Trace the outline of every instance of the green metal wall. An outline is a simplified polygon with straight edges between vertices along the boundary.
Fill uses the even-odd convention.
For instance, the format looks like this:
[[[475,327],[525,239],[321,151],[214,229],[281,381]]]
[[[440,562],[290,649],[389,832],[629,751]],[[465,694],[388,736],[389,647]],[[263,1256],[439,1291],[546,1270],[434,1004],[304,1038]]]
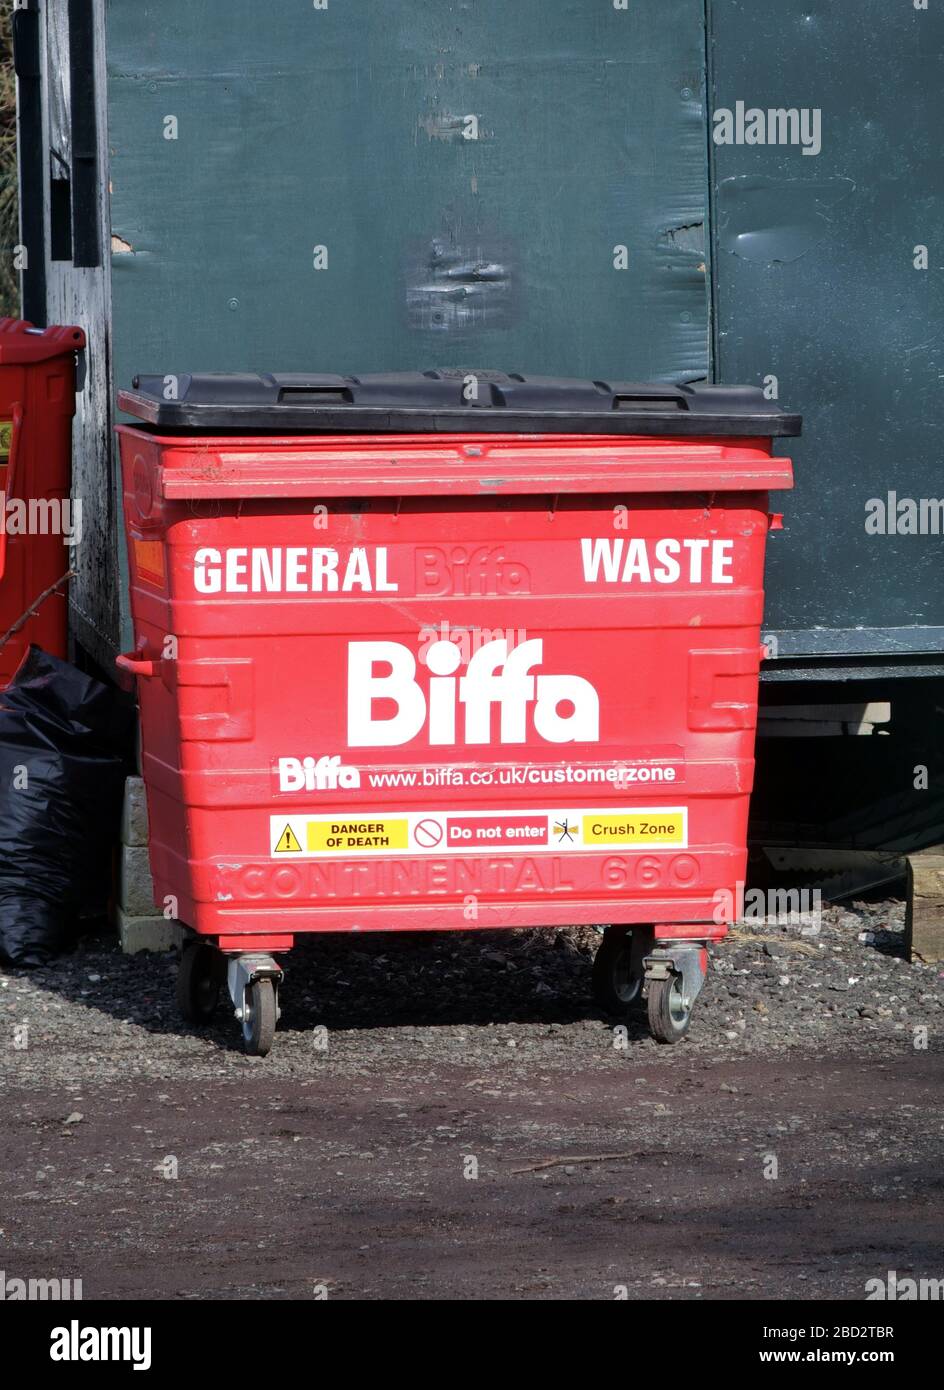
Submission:
[[[110,1],[107,18],[108,98],[112,217],[115,380],[122,385],[136,372],[237,369],[355,371],[470,366],[553,374],[681,381],[707,377],[709,341],[704,242],[707,193],[703,0],[668,0],[616,9],[610,0],[333,0],[322,10],[308,0]],[[627,270],[613,269],[616,246],[627,247]],[[327,247],[327,269],[313,268],[315,246]],[[166,116],[177,117],[177,140],[164,139]]]
[[[779,635],[782,656],[837,657],[885,653],[904,663],[944,649],[944,585],[939,536],[867,536],[864,506],[890,489],[914,499],[938,497],[944,427],[941,250],[944,198],[935,107],[944,37],[944,6],[898,0],[626,0],[422,0],[269,0],[109,0],[107,26],[114,383],[138,373],[201,370],[373,371],[448,366],[643,380],[757,382],[776,376],[780,402],[805,414],[805,437],[793,445],[798,488],[783,504],[789,527],[770,547],[768,628]],[[792,147],[713,144],[711,113],[736,104],[821,109],[823,149],[813,158]],[[929,245],[930,270],[914,270],[913,248]],[[627,269],[614,269],[614,247],[626,246]],[[326,247],[327,268],[314,269],[314,247]],[[168,116],[177,119],[177,140],[164,139]]]
[[[712,145],[716,367],[719,379],[760,384],[769,373],[777,376],[781,400],[804,413],[804,437],[789,444],[796,466],[796,490],[781,502],[789,524],[769,548],[767,626],[780,635],[781,653],[885,653],[897,657],[944,650],[944,539],[939,535],[868,535],[865,504],[894,490],[902,498],[944,498],[944,277],[944,179],[940,127],[944,6],[932,2],[926,12],[903,0],[710,0],[711,109],[732,108],[739,98],[749,106],[821,108],[822,150],[811,157],[790,146]],[[929,269],[916,270],[914,251],[921,244],[930,248]]]

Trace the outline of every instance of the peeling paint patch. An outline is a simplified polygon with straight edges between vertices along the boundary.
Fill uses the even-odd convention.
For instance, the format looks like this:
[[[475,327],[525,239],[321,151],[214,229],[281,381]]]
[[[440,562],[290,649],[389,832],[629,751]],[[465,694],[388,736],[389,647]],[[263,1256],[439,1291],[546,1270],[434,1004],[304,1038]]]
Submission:
[[[112,254],[135,254],[133,246],[127,241],[113,233],[111,236],[111,250]]]
[[[854,180],[839,176],[822,179],[782,179],[754,176],[740,176],[722,180],[718,187],[719,237],[722,250],[746,260],[766,264],[795,261],[805,255],[830,232],[841,215],[840,208],[855,190]]]
[[[705,221],[698,221],[666,229],[663,233],[661,239],[662,243],[682,251],[694,253],[701,257],[705,257]]]

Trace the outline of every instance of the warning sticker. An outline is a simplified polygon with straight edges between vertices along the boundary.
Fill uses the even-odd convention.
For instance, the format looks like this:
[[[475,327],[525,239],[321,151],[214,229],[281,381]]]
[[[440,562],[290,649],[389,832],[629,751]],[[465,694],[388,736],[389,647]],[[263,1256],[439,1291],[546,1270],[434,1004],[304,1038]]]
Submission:
[[[0,420],[0,462],[7,463],[12,443],[12,436],[13,424],[12,420],[7,420]]]
[[[274,849],[273,853],[302,853],[302,846],[290,824],[286,824],[285,828],[279,837]]]
[[[664,807],[589,810],[583,807],[561,810],[457,812],[443,811],[330,816],[304,813],[269,817],[271,856],[317,857],[374,856],[407,853],[411,855],[487,852],[584,851],[685,848],[688,842],[687,807]]]
[[[582,816],[583,837],[586,844],[623,846],[629,843],[650,844],[655,840],[668,845],[685,845],[685,810],[660,810],[643,812],[594,814]]]
[[[380,851],[408,849],[408,819],[400,817],[395,818],[374,816],[367,818],[346,818],[334,820],[321,817],[308,818],[306,830],[306,845],[309,852],[315,853],[330,852],[337,853],[360,852],[367,850]]]

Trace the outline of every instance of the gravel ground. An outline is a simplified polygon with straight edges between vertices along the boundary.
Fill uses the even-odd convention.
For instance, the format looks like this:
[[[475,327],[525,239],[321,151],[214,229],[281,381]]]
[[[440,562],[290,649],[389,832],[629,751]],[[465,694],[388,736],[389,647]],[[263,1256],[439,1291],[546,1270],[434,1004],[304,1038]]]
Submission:
[[[590,961],[599,937],[592,929],[332,940],[304,944],[289,957],[277,1043],[267,1059],[246,1058],[228,1008],[206,1033],[187,1028],[175,1016],[173,957],[123,957],[110,941],[90,940],[46,970],[0,972],[0,1266],[8,1275],[82,1277],[87,1297],[310,1298],[315,1290],[350,1298],[612,1298],[618,1286],[635,1298],[862,1298],[865,1279],[887,1272],[942,1277],[942,970],[902,959],[903,906],[886,903],[826,909],[818,935],[769,921],[739,926],[718,949],[687,1040],[661,1047],[637,1024],[620,1036],[590,1001]]]
[[[28,1023],[28,1049],[5,1051],[7,1079],[43,1083],[75,1077],[148,1077],[237,1074],[261,1065],[271,1077],[323,1065],[326,1028],[330,1058],[352,1072],[426,1053],[438,1060],[492,1059],[496,1042],[529,1061],[608,1066],[615,1045],[611,1021],[602,1016],[590,997],[590,965],[600,934],[584,929],[333,938],[301,944],[288,958],[280,1024],[273,1053],[265,1060],[245,1058],[230,1007],[221,1007],[215,1027],[200,1033],[180,1021],[174,1001],[175,955],[123,957],[111,940],[87,939],[76,953],[35,971],[0,970],[0,1027]],[[665,1049],[650,1040],[644,1023],[629,1025],[629,1052],[670,1067],[680,1047],[688,1055],[772,1055],[788,1049],[825,1047],[875,1055],[913,1045],[915,1028],[927,1028],[929,1049],[941,1047],[944,968],[907,963],[903,949],[904,904],[891,902],[824,910],[818,934],[767,920],[737,926],[714,950],[709,976],[684,1043]]]

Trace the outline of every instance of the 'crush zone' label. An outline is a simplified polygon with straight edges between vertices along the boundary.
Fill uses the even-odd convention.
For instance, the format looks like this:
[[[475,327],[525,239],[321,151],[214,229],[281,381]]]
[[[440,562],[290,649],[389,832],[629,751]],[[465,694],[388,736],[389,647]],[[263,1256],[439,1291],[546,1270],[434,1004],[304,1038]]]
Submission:
[[[274,859],[491,852],[585,851],[684,848],[688,845],[687,807],[587,809],[583,807],[558,810],[387,812],[369,814],[341,813],[331,816],[300,813],[269,816],[270,853]]]

